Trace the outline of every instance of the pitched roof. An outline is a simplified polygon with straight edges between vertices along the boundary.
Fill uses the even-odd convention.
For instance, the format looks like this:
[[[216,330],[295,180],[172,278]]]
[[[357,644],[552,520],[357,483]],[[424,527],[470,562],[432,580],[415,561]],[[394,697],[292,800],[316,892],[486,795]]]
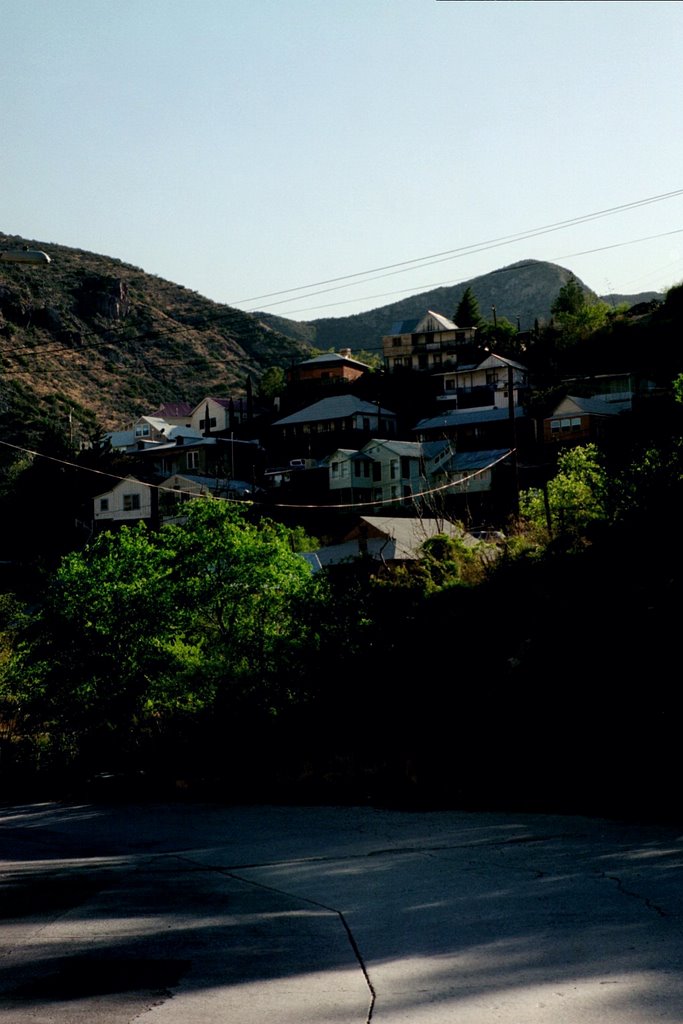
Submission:
[[[161,405],[158,410],[150,415],[163,418],[169,417],[174,418],[178,418],[187,416],[191,416],[193,410],[189,403],[185,402],[169,402]]]
[[[378,408],[376,404],[364,401],[354,396],[346,394],[323,399],[301,410],[275,422],[274,426],[342,419],[357,414],[377,414]],[[381,415],[394,417],[396,413],[381,407]]]
[[[478,364],[477,369],[484,369],[492,367],[496,365],[504,365],[527,372],[528,372],[528,368],[524,365],[516,361],[492,352]]]
[[[486,422],[503,421],[509,417],[509,410],[505,408],[489,408],[491,409],[459,410],[452,410],[437,416],[419,421],[414,430],[419,431],[427,429],[432,430],[440,428],[447,428]],[[521,406],[517,406],[514,411],[516,419],[524,417],[525,413]]]
[[[230,398],[219,398],[212,396],[207,396],[194,406],[193,410],[191,410],[192,414],[200,410],[203,411],[203,409],[209,401],[213,402],[225,409],[229,408],[231,400]]]
[[[388,333],[391,335],[413,333],[415,328],[419,322],[418,318],[405,319],[407,320],[394,321],[391,325]]]
[[[460,537],[467,543],[474,544],[475,540],[449,521],[423,518],[371,516],[362,516],[359,525],[365,524],[376,534],[362,541],[357,537],[350,537],[340,544],[331,545],[303,555],[315,572],[325,566],[341,564],[365,556],[377,561],[414,560],[420,556],[420,549],[425,540],[442,533],[455,537]],[[358,532],[357,526],[352,532]]]
[[[436,312],[432,310],[428,310],[420,320],[417,325],[418,331],[422,329],[422,324],[428,317],[433,318],[440,327],[441,330],[448,331],[457,329],[457,325],[450,319],[444,315]]]
[[[306,367],[312,367],[320,365],[347,365],[356,368],[360,368],[364,370],[369,369],[368,365],[352,358],[344,356],[339,353],[324,353],[304,361],[297,364],[295,368]]]
[[[125,486],[130,486],[136,484],[143,488],[150,489],[152,485],[140,480],[136,477],[130,474],[123,478],[121,478],[114,481],[112,485],[108,490],[93,496],[93,501],[105,496],[111,494],[115,491],[120,489]]]
[[[510,453],[510,449],[494,449],[496,450],[473,451],[453,453],[453,455],[439,466],[437,472],[471,472],[491,466],[501,461]]]
[[[125,447],[134,446],[136,442],[135,432],[132,428],[131,430],[112,431],[105,433],[104,437],[110,441],[111,445],[114,449]]]
[[[384,447],[394,454],[405,457],[412,457],[419,458],[422,454],[422,447],[421,442],[409,441],[377,439],[372,438],[364,447],[363,451],[366,453],[370,446],[377,445]]]
[[[568,395],[560,401],[549,418],[553,417],[565,412],[585,413],[594,415],[611,416],[618,415],[622,410],[630,408],[630,400],[618,402],[608,402],[600,398],[587,398]]]
[[[438,534],[446,534],[453,537],[463,536],[463,530],[446,520],[429,518],[414,517],[370,516],[361,516],[361,524],[365,524],[394,544],[394,558],[418,558],[420,548],[424,541]]]
[[[388,335],[423,333],[423,322],[429,317],[433,318],[439,326],[440,330],[445,331],[456,330],[457,326],[453,321],[444,315],[431,310],[429,310],[419,318],[414,318],[392,322]]]

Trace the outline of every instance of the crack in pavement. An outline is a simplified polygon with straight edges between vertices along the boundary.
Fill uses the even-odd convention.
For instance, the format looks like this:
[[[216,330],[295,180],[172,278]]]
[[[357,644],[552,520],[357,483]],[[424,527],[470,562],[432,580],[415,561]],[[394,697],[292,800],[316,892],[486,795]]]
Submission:
[[[427,855],[452,850],[471,849],[474,853],[483,848],[516,846],[522,844],[543,843],[554,840],[564,840],[568,838],[582,838],[582,832],[573,834],[535,835],[496,840],[484,840],[474,843],[453,843],[447,844],[373,849],[361,854],[342,854],[325,856],[286,858],[273,861],[259,861],[234,864],[200,864],[189,858],[182,858],[180,851],[149,855],[151,860],[162,860],[175,857],[197,865],[195,870],[225,872],[262,868],[273,868],[284,864],[291,865],[333,863],[343,861],[363,860],[374,857],[387,857],[404,855],[423,854]]]
[[[372,1019],[377,996],[361,951],[343,911],[313,899],[253,880],[241,875],[230,869],[213,866],[197,865],[192,859],[172,855],[182,862],[196,866],[197,870],[216,873],[256,888],[295,900],[316,907],[336,916],[341,923],[343,927],[355,958],[360,968],[370,995],[370,1001],[366,1018],[365,1024],[370,1024]]]
[[[644,904],[649,909],[653,911],[661,917],[666,918],[672,916],[660,906],[641,894],[626,888],[621,879],[617,876],[610,875],[605,872],[601,872],[599,876],[615,883],[618,891],[625,895],[638,900]]]

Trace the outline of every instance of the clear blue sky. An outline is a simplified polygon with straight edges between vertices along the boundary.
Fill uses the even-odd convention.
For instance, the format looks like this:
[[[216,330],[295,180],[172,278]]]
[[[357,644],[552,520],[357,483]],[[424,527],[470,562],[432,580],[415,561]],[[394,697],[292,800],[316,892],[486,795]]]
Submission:
[[[112,255],[222,302],[304,319],[366,310],[439,284],[453,284],[523,258],[549,259],[567,266],[598,292],[658,289],[683,279],[683,195],[559,231],[306,299],[306,293],[249,301],[268,293],[485,242],[683,188],[683,105],[681,101],[682,4],[678,2],[450,2],[446,0],[0,0],[3,57],[1,67],[0,231]],[[682,233],[586,255],[576,253],[676,230]]]

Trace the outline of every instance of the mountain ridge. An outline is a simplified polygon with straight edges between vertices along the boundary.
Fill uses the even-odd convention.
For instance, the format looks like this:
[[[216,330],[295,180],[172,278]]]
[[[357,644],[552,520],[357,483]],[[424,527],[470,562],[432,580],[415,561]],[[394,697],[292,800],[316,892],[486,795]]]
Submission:
[[[566,268],[550,262],[529,259],[517,262],[455,284],[431,289],[374,309],[344,317],[319,318],[309,321],[296,321],[264,312],[254,314],[262,322],[292,337],[322,349],[347,347],[371,350],[381,346],[381,337],[389,333],[393,321],[421,317],[428,308],[452,316],[464,291],[470,286],[478,301],[483,319],[493,319],[492,307],[496,307],[496,318],[505,318],[524,331],[533,328],[535,321],[546,322],[550,319],[550,308],[560,289],[575,274]],[[646,301],[659,296],[655,291],[629,297],[619,296],[620,300]],[[584,282],[576,278],[587,293],[596,294]]]
[[[58,395],[78,410],[88,410],[102,427],[110,428],[129,421],[166,400],[200,401],[206,394],[244,395],[248,376],[256,381],[267,366],[303,357],[310,347],[259,323],[252,315],[211,300],[123,261],[78,249],[14,236],[1,236],[0,245],[4,250],[26,247],[47,250],[52,262],[41,268],[0,263],[0,410],[11,410],[19,392],[39,406]]]
[[[267,366],[286,366],[309,356],[313,349],[381,349],[381,339],[395,320],[421,316],[429,307],[451,316],[466,287],[473,287],[485,319],[495,305],[497,318],[506,317],[524,330],[548,316],[552,302],[572,272],[558,265],[528,259],[448,287],[437,288],[349,317],[296,321],[266,313],[248,314],[112,257],[16,236],[0,235],[0,249],[37,248],[49,252],[51,264],[36,268],[0,262],[0,424],[8,438],[22,417],[82,424],[81,435],[97,428],[119,428],[164,402],[182,400],[195,404],[208,394],[239,397],[245,393],[248,378],[255,384]],[[643,293],[642,301],[658,293]]]

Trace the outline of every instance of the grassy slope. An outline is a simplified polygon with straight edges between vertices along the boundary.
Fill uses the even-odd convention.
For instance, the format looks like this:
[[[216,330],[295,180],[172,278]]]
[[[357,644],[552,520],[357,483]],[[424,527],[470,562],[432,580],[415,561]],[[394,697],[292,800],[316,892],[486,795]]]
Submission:
[[[25,244],[48,251],[53,261],[49,266],[33,268],[0,263],[0,359],[2,363],[0,406],[5,410],[13,408],[20,393],[23,404],[33,401],[47,409],[51,395],[76,409],[89,409],[104,427],[121,426],[165,400],[198,401],[208,393],[242,395],[248,374],[255,381],[266,366],[276,363],[285,364],[307,352],[306,342],[289,339],[255,318],[117,260],[71,248],[13,237],[2,242],[2,249]]]

